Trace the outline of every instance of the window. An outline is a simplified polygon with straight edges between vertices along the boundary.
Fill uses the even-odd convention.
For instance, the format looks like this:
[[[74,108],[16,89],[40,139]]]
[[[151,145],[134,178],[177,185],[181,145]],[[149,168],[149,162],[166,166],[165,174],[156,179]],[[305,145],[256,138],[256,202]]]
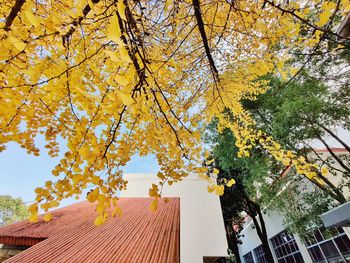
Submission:
[[[350,240],[346,235],[342,228],[335,228],[326,233],[325,228],[321,228],[316,230],[312,236],[306,241],[306,245],[309,253],[314,263],[339,262],[350,262]]]
[[[243,256],[244,262],[245,263],[254,263],[254,260],[251,252],[248,253]]]
[[[282,231],[282,232],[276,235],[270,239],[278,263],[304,263],[304,261],[302,257],[296,242],[293,235],[288,234],[286,231]]]
[[[256,262],[257,263],[268,263],[267,259],[266,258],[265,253],[263,249],[262,245],[259,246],[253,250]]]

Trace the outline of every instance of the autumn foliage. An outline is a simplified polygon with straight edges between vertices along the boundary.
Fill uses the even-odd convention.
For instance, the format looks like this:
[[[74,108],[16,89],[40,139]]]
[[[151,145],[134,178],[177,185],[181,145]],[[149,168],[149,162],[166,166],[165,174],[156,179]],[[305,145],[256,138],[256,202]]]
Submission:
[[[316,165],[308,163],[291,151],[284,151],[270,136],[254,128],[254,121],[242,106],[241,99],[253,99],[267,90],[266,82],[260,77],[268,73],[279,74],[287,80],[298,72],[298,67],[287,65],[291,49],[299,49],[310,53],[327,43],[325,36],[338,37],[334,29],[336,19],[345,15],[350,9],[347,1],[288,1],[259,0],[219,1],[196,0],[130,1],[115,0],[59,1],[0,0],[0,149],[4,151],[8,142],[16,142],[30,154],[41,154],[34,140],[38,135],[45,136],[47,152],[52,157],[58,156],[61,144],[57,141],[65,141],[67,150],[52,172],[56,179],[36,189],[37,203],[31,207],[32,219],[36,220],[39,205],[45,210],[58,206],[61,199],[79,194],[88,187],[92,189],[86,197],[91,202],[97,201],[98,225],[108,218],[106,211],[113,199],[117,214],[121,213],[117,205],[116,191],[126,189],[127,182],[122,178],[122,170],[133,155],[155,155],[161,168],[158,174],[160,184],[151,186],[150,195],[155,197],[154,208],[163,185],[179,181],[191,172],[197,172],[209,182],[209,189],[221,194],[224,188],[207,175],[207,170],[202,163],[201,129],[216,116],[222,128],[230,128],[235,135],[241,155],[248,156],[251,147],[262,147],[285,165],[294,164],[299,173],[317,181]]]

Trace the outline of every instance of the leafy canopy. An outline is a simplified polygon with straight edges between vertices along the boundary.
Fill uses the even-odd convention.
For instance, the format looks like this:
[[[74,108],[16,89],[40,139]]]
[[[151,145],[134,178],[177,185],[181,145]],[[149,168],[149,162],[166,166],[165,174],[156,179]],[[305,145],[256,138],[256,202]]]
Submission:
[[[348,2],[342,0],[337,4],[331,1],[289,1],[280,5],[270,0],[244,1],[175,0],[151,1],[80,0],[66,1],[0,0],[0,149],[4,151],[8,142],[16,142],[30,154],[39,155],[41,150],[35,145],[35,138],[39,135],[45,136],[47,152],[52,157],[59,155],[61,138],[68,148],[52,173],[58,179],[46,182],[45,187],[36,188],[37,204],[31,206],[32,220],[37,218],[38,204],[45,210],[57,206],[62,198],[81,194],[83,188],[92,187],[87,197],[90,202],[98,201],[99,224],[107,218],[106,208],[110,206],[111,198],[117,205],[116,191],[125,189],[127,183],[122,177],[122,169],[133,155],[155,155],[161,168],[159,175],[159,184],[152,187],[150,193],[157,201],[163,184],[177,182],[193,171],[206,173],[200,162],[201,144],[199,124],[208,122],[216,115],[221,126],[231,129],[237,140],[240,156],[248,156],[251,147],[259,143],[276,158],[286,164],[292,161],[299,166],[300,173],[314,179],[313,166],[291,152],[286,152],[268,136],[255,129],[255,122],[242,106],[241,99],[251,99],[266,91],[265,81],[256,79],[269,72],[277,71],[284,76],[297,70],[284,67],[292,47],[311,52],[320,42],[325,34],[335,38],[336,33],[331,30],[332,23],[350,9]],[[226,107],[233,113],[234,119],[228,118],[223,112]]]
[[[11,224],[17,221],[21,220],[25,218],[29,215],[27,206],[26,206],[20,198],[14,198],[8,195],[0,195],[0,226]]]

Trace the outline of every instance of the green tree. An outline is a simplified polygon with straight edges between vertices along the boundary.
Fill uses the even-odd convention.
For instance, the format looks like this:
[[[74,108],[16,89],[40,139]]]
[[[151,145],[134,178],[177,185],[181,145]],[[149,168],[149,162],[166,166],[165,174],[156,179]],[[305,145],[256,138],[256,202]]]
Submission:
[[[273,262],[273,257],[272,252],[268,244],[268,237],[261,205],[253,188],[251,183],[259,177],[265,177],[267,169],[261,164],[268,165],[268,161],[263,159],[261,155],[256,151],[252,151],[255,153],[251,157],[237,158],[238,149],[235,145],[235,140],[233,135],[229,129],[224,129],[221,133],[217,132],[216,122],[213,122],[208,128],[206,136],[207,141],[212,144],[212,153],[216,163],[210,164],[211,168],[219,170],[218,181],[227,181],[234,179],[235,183],[232,187],[226,188],[223,195],[220,198],[228,241],[229,248],[234,254],[237,262],[240,262],[238,248],[240,234],[234,230],[233,225],[241,229],[243,223],[242,216],[242,211],[251,217],[258,236],[262,243],[266,258],[269,262]]]
[[[23,219],[29,216],[28,209],[26,205],[23,202],[21,198],[14,198],[8,195],[0,195],[0,226],[11,224],[15,222]]]
[[[320,168],[325,165],[333,175],[341,173],[344,179],[344,184],[337,187],[333,184],[319,171],[317,175],[325,181],[327,188],[320,185],[316,185],[326,191],[341,204],[346,201],[341,191],[343,186],[349,186],[350,172],[350,161],[346,155],[340,156],[334,153],[331,146],[323,139],[327,136],[332,137],[346,149],[350,152],[350,146],[345,143],[343,139],[336,135],[335,127],[339,126],[348,129],[350,122],[349,116],[350,110],[348,106],[334,96],[334,91],[318,78],[312,76],[304,71],[298,78],[290,82],[286,85],[279,79],[275,77],[268,77],[270,84],[270,89],[266,94],[259,96],[257,100],[253,102],[246,101],[245,105],[256,118],[258,127],[263,130],[271,133],[276,140],[286,148],[295,151],[309,159],[309,154],[313,149],[310,145],[311,141],[319,141],[331,153],[331,158],[324,159],[315,152],[316,158],[309,161],[317,161],[322,164]],[[341,168],[339,169],[334,166],[336,162]]]

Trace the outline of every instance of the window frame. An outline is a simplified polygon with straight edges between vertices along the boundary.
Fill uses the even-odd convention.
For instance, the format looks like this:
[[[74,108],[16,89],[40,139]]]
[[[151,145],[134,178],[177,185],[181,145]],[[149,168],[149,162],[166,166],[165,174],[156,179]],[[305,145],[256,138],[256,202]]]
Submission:
[[[271,243],[274,254],[277,261],[278,262],[282,261],[283,262],[284,262],[286,258],[292,256],[294,261],[299,263],[295,255],[299,253],[298,257],[302,259],[304,263],[305,261],[300,250],[298,245],[295,239],[294,235],[293,235],[289,233],[285,230],[283,230],[269,239],[270,244]]]
[[[336,258],[334,257],[329,257],[327,258],[323,250],[321,245],[326,243],[331,242],[336,249],[336,250],[339,255],[339,259],[342,259],[345,263],[350,257],[350,251],[349,254],[343,254],[340,250],[337,243],[336,243],[335,239],[345,236],[346,237],[350,240],[350,239],[342,228],[337,228],[337,230],[338,234],[332,236],[326,239],[322,231],[322,228],[320,228],[315,231],[319,235],[317,236],[321,235],[323,239],[324,240],[318,241],[314,233],[313,236],[314,241],[312,244],[310,241],[306,241],[305,244],[307,250],[310,256],[313,263],[329,262],[332,258]],[[308,251],[312,248],[314,248],[317,247],[320,251],[323,257],[323,260],[315,261],[314,260],[312,255],[310,251]]]

